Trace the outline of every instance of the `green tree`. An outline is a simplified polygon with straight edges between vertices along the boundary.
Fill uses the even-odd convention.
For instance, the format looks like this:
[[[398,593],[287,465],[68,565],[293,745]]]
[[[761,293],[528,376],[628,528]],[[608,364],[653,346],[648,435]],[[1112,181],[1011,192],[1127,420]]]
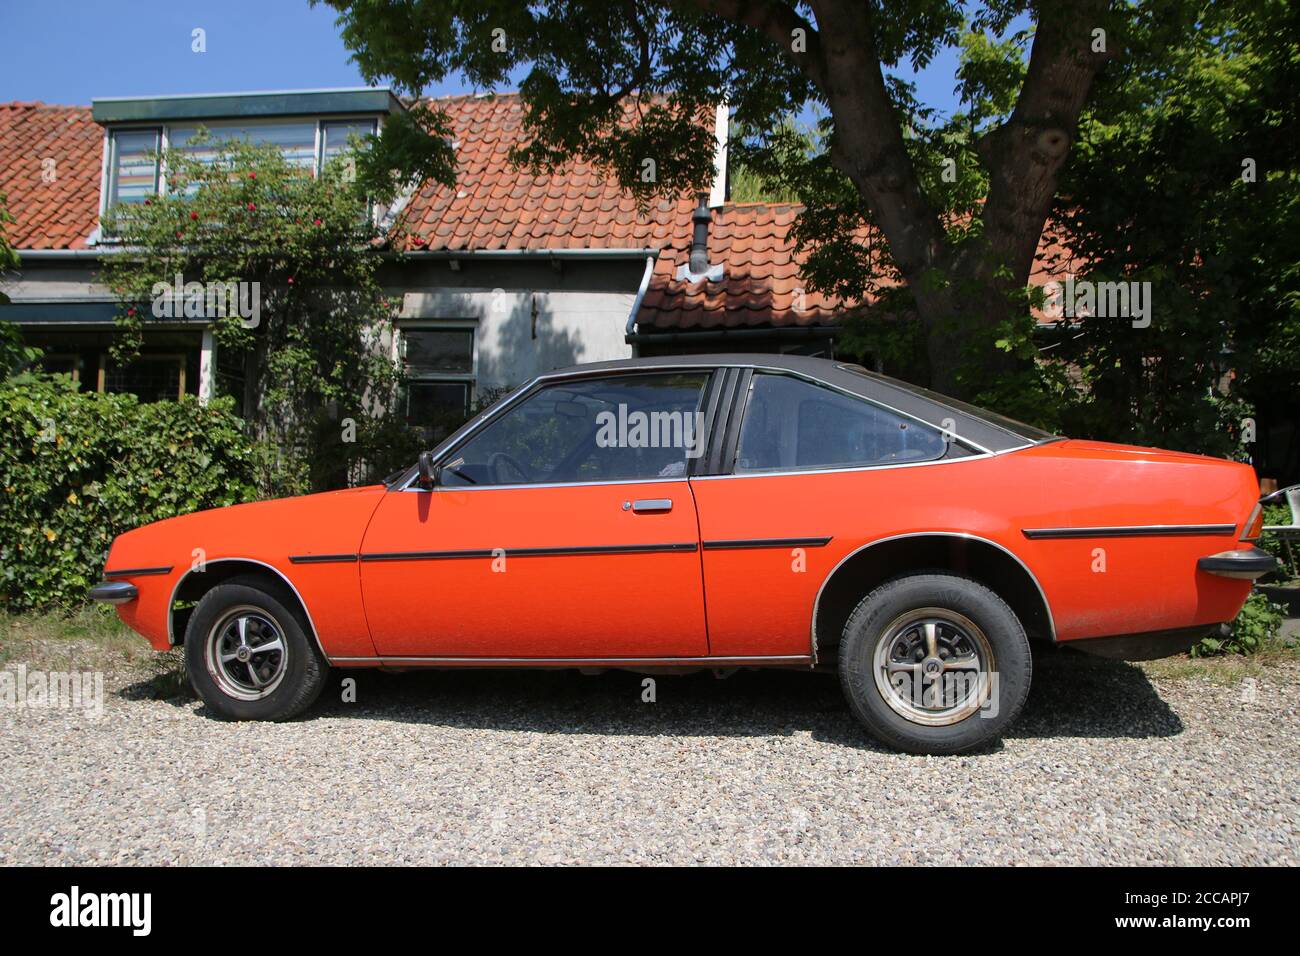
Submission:
[[[771,184],[774,170],[788,169],[809,209],[800,228],[804,240],[823,241],[839,261],[830,274],[815,269],[812,287],[861,295],[900,276],[906,283],[907,307],[919,317],[919,350],[932,385],[958,395],[974,395],[979,385],[969,367],[1006,374],[1033,368],[1023,339],[1028,317],[1025,288],[1041,233],[1093,79],[1107,59],[1117,23],[1106,0],[1065,0],[1039,4],[991,0],[969,15],[957,0],[782,2],[778,0],[495,0],[329,0],[363,74],[415,94],[453,72],[484,88],[511,84],[520,73],[528,142],[515,151],[517,161],[546,170],[578,156],[608,170],[640,198],[697,190],[713,177],[713,109],[727,102],[746,137],[731,143],[737,157]],[[922,67],[970,28],[998,38],[1025,12],[1036,22],[1023,69],[996,43],[982,75],[973,70],[965,81],[979,90],[1015,77],[1017,86],[973,126],[979,134],[959,141],[892,73],[903,62]],[[382,143],[366,173],[375,188],[396,188],[389,171],[423,171],[449,182],[452,164],[444,117],[427,104],[385,127]],[[825,149],[814,163],[798,158],[780,121],[811,103],[825,111]],[[873,226],[884,242],[852,241],[864,224]],[[965,193],[971,201],[954,207],[954,195]],[[942,176],[951,167],[958,173],[954,184]]]
[[[1127,319],[1085,319],[1062,332],[1051,354],[1075,364],[1081,378],[1064,422],[1069,433],[1224,454],[1244,453],[1242,421],[1257,407],[1293,414],[1300,387],[1300,122],[1295,92],[1300,86],[1300,12],[1287,0],[1244,0],[1230,5],[1156,0],[1137,7],[1125,37],[1126,56],[1101,79],[1081,128],[1074,161],[1064,177],[1055,215],[1064,241],[1081,264],[1081,277],[1097,281],[1150,282],[1150,326],[1135,328]]]
[[[122,252],[105,258],[104,279],[120,301],[118,352],[126,359],[136,352],[148,323],[182,315],[212,318],[218,348],[243,358],[242,411],[267,453],[260,481],[263,493],[294,493],[341,484],[362,468],[372,474],[391,468],[393,454],[405,454],[405,443],[393,439],[401,430],[392,412],[399,373],[387,347],[392,308],[378,283],[367,200],[347,178],[352,165],[337,158],[317,178],[290,164],[275,146],[234,141],[215,144],[207,160],[175,150],[166,156],[167,189],[141,205],[117,207],[105,226],[120,241]],[[192,285],[180,300],[169,294],[177,282]]]

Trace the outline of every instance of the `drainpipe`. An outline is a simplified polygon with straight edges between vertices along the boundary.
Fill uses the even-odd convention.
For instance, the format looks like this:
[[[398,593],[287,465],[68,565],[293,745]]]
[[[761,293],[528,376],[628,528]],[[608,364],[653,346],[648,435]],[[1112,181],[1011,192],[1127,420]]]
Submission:
[[[646,257],[645,266],[640,284],[631,307],[625,328],[625,342],[633,345],[633,357],[639,356],[639,349],[636,343],[635,332],[637,317],[654,271],[655,264],[657,257],[657,253]]]

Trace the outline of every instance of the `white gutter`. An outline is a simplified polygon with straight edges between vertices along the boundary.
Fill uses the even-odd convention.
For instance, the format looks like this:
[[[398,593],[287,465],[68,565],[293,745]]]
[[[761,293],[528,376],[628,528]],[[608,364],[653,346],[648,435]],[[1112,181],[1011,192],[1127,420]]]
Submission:
[[[436,259],[537,259],[541,260],[560,259],[627,259],[658,256],[657,250],[642,248],[573,248],[566,249],[435,250],[414,250],[403,252],[388,250],[380,254],[385,258]],[[95,249],[16,249],[20,259],[33,261],[54,260],[96,259],[123,251],[121,246],[102,246]]]

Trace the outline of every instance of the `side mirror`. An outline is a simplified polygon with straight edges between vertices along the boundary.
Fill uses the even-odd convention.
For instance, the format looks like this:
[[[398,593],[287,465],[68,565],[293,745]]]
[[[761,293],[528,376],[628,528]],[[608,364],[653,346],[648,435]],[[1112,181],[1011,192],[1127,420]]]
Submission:
[[[418,463],[417,486],[424,490],[431,490],[435,487],[438,469],[434,466],[431,451],[422,451],[419,456]]]

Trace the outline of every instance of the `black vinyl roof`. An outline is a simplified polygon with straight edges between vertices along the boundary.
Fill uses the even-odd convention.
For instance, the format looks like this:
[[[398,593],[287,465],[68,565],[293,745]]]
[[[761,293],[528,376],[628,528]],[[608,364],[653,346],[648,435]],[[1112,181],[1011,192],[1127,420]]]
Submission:
[[[627,359],[579,365],[553,371],[540,376],[543,381],[616,372],[727,367],[751,368],[760,371],[782,372],[819,381],[843,391],[860,396],[951,433],[982,449],[993,452],[1005,451],[1056,438],[1052,434],[997,414],[910,384],[869,371],[860,366],[828,359],[797,355],[750,353],[721,353]]]

